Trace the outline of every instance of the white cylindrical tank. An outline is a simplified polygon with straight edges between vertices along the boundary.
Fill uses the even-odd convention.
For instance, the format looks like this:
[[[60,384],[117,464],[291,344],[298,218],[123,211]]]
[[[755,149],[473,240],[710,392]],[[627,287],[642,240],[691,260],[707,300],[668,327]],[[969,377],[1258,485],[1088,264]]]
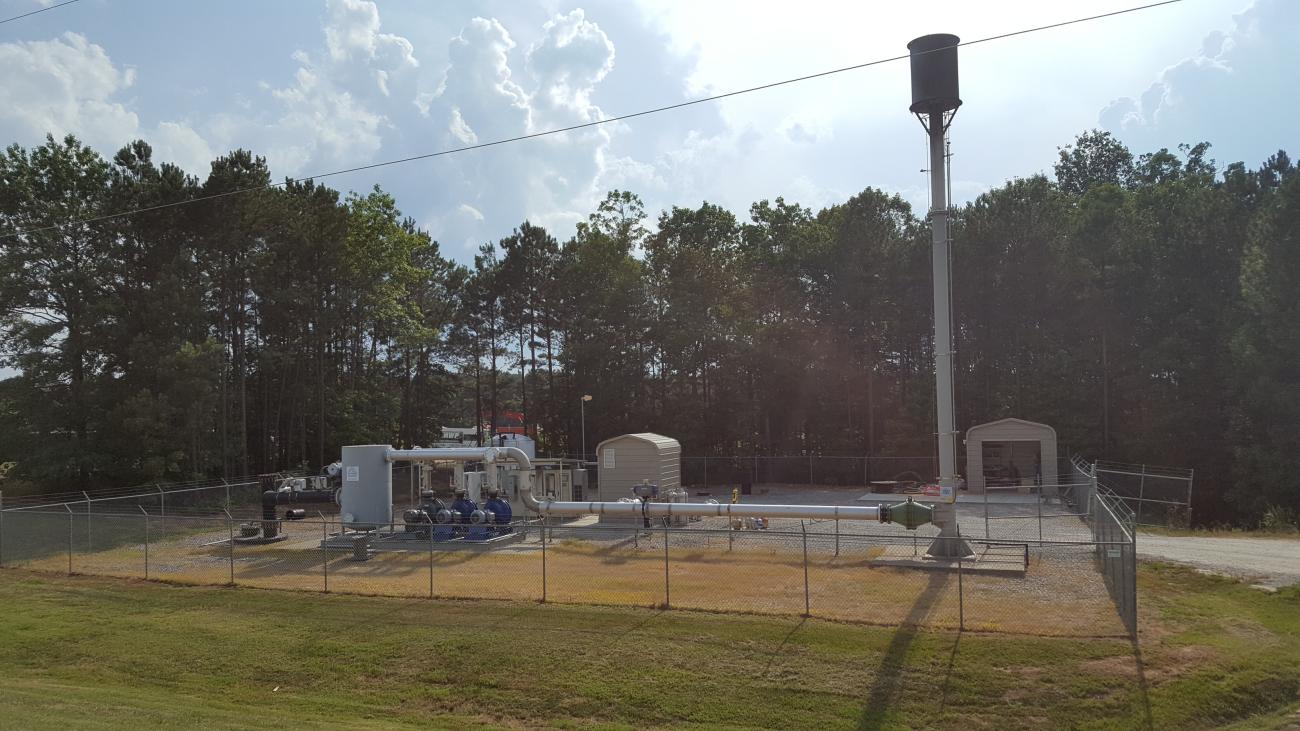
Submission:
[[[392,524],[392,478],[391,467],[387,459],[389,445],[362,445],[342,447],[342,487],[340,496],[341,518],[347,528],[366,529]]]

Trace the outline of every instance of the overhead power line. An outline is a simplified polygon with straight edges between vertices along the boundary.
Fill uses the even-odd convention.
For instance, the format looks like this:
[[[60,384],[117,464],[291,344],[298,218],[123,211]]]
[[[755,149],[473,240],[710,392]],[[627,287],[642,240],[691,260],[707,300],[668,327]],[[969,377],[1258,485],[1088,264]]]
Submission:
[[[672,104],[583,123],[427,153],[289,179],[282,182],[236,189],[189,199],[86,218],[0,235],[0,239],[33,234],[72,225],[86,224],[228,197],[308,181],[446,156],[580,130],[722,100],[733,97],[907,59],[910,53],[894,56],[824,71]],[[968,46],[1107,18],[1178,3],[1184,0],[1164,0],[1144,5],[995,35],[930,50],[922,53],[935,53],[955,47]]]
[[[44,12],[75,3],[81,0],[66,0],[59,3],[0,20],[1,25]]]

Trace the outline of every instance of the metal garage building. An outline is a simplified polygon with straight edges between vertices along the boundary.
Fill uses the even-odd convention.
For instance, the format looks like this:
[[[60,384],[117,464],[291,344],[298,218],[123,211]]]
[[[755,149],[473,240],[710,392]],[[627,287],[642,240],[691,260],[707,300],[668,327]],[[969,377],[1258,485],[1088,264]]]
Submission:
[[[661,492],[681,486],[681,448],[678,440],[652,433],[624,434],[604,441],[597,446],[599,500],[612,500],[631,496],[631,487],[645,480],[659,485]]]
[[[1015,418],[1005,418],[972,427],[966,433],[967,477],[967,490],[972,493],[983,493],[986,489],[1009,488],[1028,493],[1033,485],[1057,485],[1057,436],[1054,428],[1048,425]]]

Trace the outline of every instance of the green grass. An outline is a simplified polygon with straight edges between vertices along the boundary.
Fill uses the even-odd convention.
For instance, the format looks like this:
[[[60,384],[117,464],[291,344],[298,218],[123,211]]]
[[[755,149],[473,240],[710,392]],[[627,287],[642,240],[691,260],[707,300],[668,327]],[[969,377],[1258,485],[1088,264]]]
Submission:
[[[1064,639],[871,627],[820,621],[702,613],[544,605],[518,602],[435,601],[202,587],[0,570],[0,726],[13,729],[182,727],[233,728],[476,728],[480,727],[818,729],[1210,728],[1235,723],[1244,729],[1279,728],[1291,721],[1300,692],[1300,588],[1267,594],[1174,567],[1155,565],[1141,571],[1143,640],[1139,654],[1127,640]]]
[[[1200,528],[1172,528],[1160,526],[1140,526],[1137,532],[1172,537],[1208,537],[1231,538],[1260,538],[1294,540],[1300,540],[1300,532],[1294,531],[1253,529],[1230,527]]]

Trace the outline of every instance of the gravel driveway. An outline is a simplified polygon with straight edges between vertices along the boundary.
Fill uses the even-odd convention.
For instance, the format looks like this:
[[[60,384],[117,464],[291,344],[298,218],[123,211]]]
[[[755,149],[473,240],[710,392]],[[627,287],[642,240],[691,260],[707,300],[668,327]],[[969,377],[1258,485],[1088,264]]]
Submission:
[[[1256,584],[1273,587],[1279,587],[1300,583],[1300,540],[1282,538],[1174,537],[1140,532],[1136,543],[1139,557],[1172,561],[1252,580]]]

